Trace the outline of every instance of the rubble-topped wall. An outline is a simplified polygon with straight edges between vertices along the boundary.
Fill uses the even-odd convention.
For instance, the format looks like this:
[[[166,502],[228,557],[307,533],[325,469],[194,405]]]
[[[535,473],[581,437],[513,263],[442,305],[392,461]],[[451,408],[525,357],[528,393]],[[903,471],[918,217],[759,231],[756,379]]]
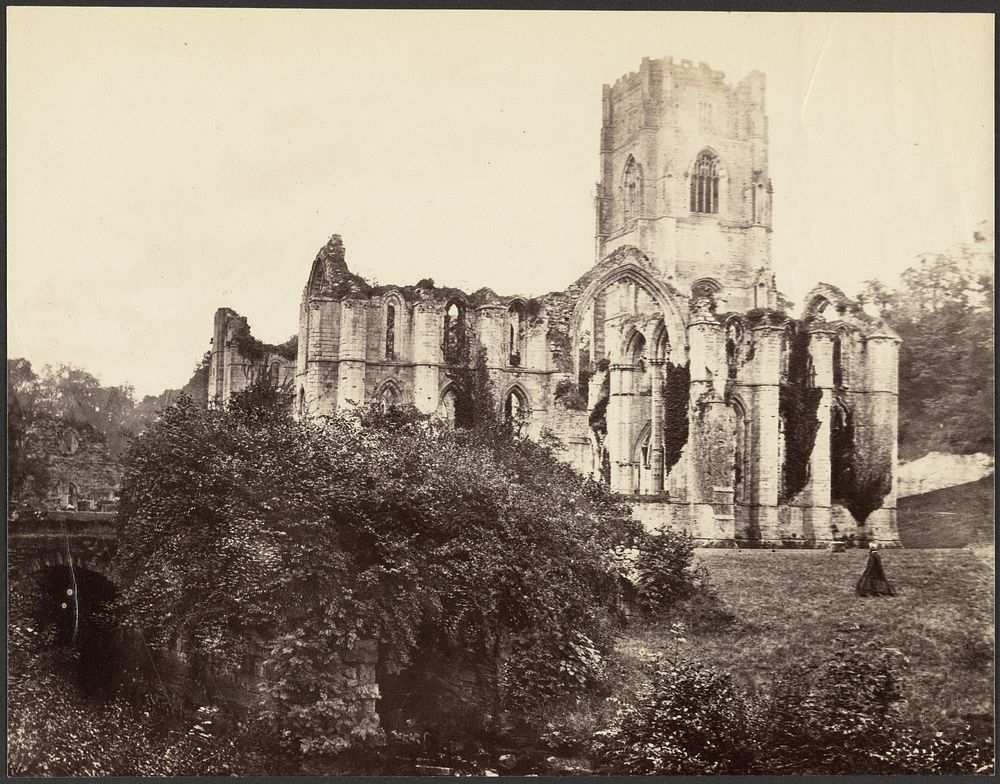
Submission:
[[[29,509],[56,510],[68,509],[94,511],[113,508],[121,477],[121,468],[118,462],[110,453],[106,437],[92,426],[85,424],[76,425],[60,418],[40,415],[31,425],[28,434],[38,454],[45,456],[48,484],[43,497],[24,499],[24,507]]]

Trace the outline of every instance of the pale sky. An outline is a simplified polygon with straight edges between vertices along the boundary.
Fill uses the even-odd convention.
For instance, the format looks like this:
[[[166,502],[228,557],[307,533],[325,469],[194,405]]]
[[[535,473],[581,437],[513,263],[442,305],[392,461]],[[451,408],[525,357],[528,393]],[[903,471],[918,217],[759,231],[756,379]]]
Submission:
[[[133,383],[139,396],[181,386],[209,344],[214,310],[226,305],[247,316],[256,337],[280,343],[297,331],[298,302],[314,255],[333,232],[343,236],[350,268],[377,282],[409,284],[428,276],[443,284],[535,295],[563,288],[592,265],[602,85],[638,68],[643,56],[705,61],[735,83],[753,68],[766,73],[774,206],[773,261],[780,289],[797,301],[820,279],[856,293],[862,281],[876,276],[890,282],[922,252],[948,249],[994,213],[994,43],[992,15],[266,10],[261,9],[7,8],[7,147],[8,356],[25,356],[37,366],[60,361],[82,366],[108,384]]]

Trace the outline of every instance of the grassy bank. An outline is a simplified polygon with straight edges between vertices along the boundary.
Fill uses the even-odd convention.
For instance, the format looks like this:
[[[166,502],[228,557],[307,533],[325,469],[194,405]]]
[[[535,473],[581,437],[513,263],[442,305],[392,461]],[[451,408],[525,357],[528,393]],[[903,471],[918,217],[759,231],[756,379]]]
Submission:
[[[898,503],[898,517],[901,543],[908,548],[981,546],[994,543],[994,479],[992,475],[977,481],[900,499]]]
[[[874,638],[908,656],[905,716],[916,726],[941,729],[966,723],[992,726],[993,698],[993,574],[989,567],[969,550],[893,550],[882,554],[887,574],[900,594],[894,598],[857,598],[853,585],[864,569],[867,552],[736,550],[698,550],[698,558],[709,569],[711,584],[731,621],[700,622],[697,607],[680,615],[686,626],[683,653],[730,672],[739,683],[749,688],[766,688],[774,674],[795,663],[816,663],[834,656],[838,637],[861,643]],[[620,646],[626,660],[676,646],[666,623],[647,627],[637,624]]]

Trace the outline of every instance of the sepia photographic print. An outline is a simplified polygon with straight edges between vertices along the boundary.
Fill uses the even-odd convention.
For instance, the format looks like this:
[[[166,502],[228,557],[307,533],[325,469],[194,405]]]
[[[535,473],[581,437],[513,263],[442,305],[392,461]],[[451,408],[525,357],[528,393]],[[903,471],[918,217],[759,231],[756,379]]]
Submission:
[[[7,7],[7,769],[11,777],[298,776],[994,775],[994,17],[990,14],[782,13]]]

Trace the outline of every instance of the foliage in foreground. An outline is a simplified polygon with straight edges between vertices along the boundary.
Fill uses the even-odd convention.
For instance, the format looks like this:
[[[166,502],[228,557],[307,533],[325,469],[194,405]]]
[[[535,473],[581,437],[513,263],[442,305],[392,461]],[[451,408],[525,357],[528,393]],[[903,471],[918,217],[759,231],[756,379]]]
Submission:
[[[899,652],[870,643],[863,645],[843,645],[832,658],[813,668],[799,667],[780,676],[768,694],[744,692],[735,686],[729,674],[677,657],[658,657],[651,679],[632,700],[625,701],[596,736],[591,748],[605,772],[635,775],[777,774],[781,775],[980,774],[994,771],[993,741],[968,735],[945,737],[941,732],[927,738],[910,730],[900,721],[901,671],[905,661]]]
[[[473,430],[457,432],[407,412],[370,408],[359,416],[294,421],[285,395],[257,384],[221,410],[204,411],[184,399],[135,442],[129,451],[118,519],[121,610],[155,647],[169,649],[179,643],[191,656],[231,670],[262,650],[275,666],[267,706],[272,728],[293,746],[322,754],[343,750],[343,682],[334,657],[338,649],[366,638],[379,642],[381,667],[390,675],[428,657],[451,662],[488,664],[462,685],[488,725],[531,723],[533,708],[549,698],[587,688],[613,641],[622,544],[635,533],[626,506],[555,458],[553,448],[515,437],[509,427],[488,418]]]
[[[220,733],[213,721],[216,710],[205,706],[190,716],[169,716],[164,701],[152,695],[137,705],[122,698],[105,701],[91,698],[74,683],[73,656],[67,657],[68,649],[54,645],[51,631],[37,627],[24,593],[14,589],[9,605],[8,646],[8,774],[15,776],[98,776],[119,775],[142,776],[225,775],[237,769],[245,771],[254,767],[255,749],[237,735]]]

